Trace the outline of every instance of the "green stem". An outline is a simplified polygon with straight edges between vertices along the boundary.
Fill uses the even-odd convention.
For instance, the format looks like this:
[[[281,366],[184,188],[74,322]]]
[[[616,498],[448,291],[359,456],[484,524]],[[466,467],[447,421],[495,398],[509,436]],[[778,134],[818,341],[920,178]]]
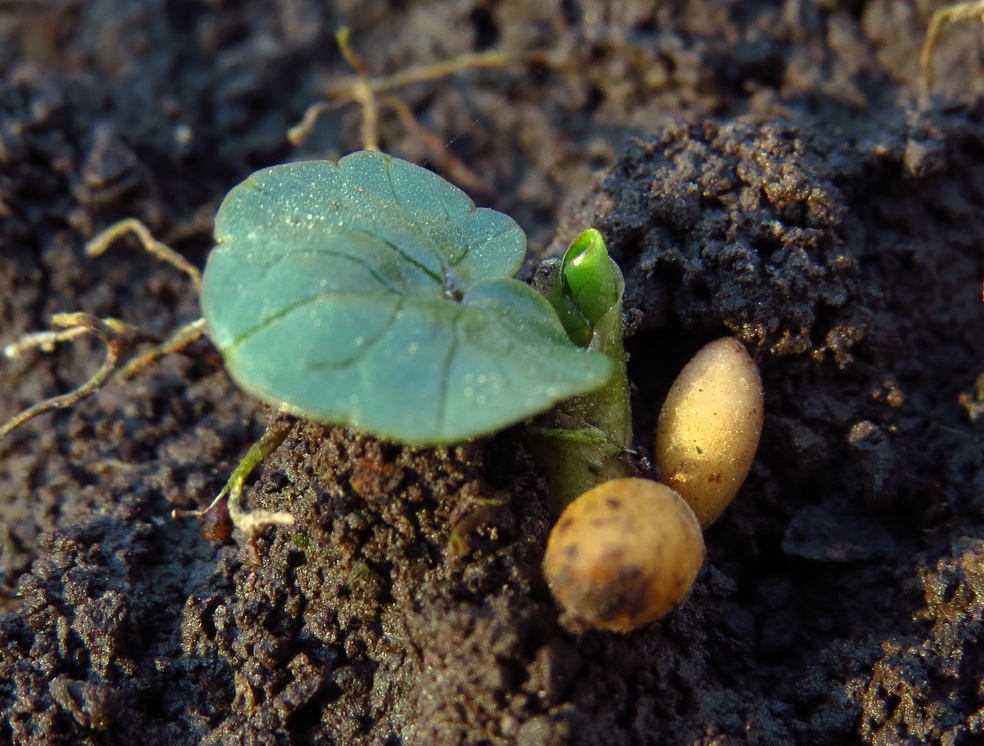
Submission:
[[[526,441],[540,470],[548,480],[550,501],[558,511],[588,489],[610,479],[636,475],[624,457],[632,442],[632,426],[623,338],[622,301],[624,282],[617,264],[608,256],[603,239],[597,230],[589,229],[576,238],[561,261],[554,261],[541,276],[538,287],[554,307],[569,337],[578,345],[604,353],[615,363],[613,372],[607,383],[598,390],[566,400],[533,421],[526,431]]]

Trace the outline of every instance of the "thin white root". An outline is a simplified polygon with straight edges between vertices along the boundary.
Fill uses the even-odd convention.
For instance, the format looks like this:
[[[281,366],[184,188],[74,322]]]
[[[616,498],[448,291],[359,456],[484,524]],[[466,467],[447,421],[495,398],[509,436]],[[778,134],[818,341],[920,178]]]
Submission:
[[[66,342],[90,332],[89,328],[82,326],[78,326],[59,331],[51,330],[26,334],[16,341],[7,345],[3,349],[3,355],[9,359],[15,359],[26,352],[36,348],[45,353],[52,353],[58,343]]]
[[[122,365],[122,359],[142,343],[158,343],[157,338],[117,319],[101,319],[85,312],[55,314],[51,319],[52,330],[27,334],[2,348],[3,355],[13,360],[33,348],[50,353],[58,343],[70,341],[87,333],[95,334],[106,344],[107,352],[103,364],[89,380],[71,392],[45,400],[25,410],[0,427],[0,439],[21,425],[41,414],[57,409],[70,407],[99,391]],[[145,225],[137,219],[131,218],[115,223],[88,242],[85,250],[89,257],[99,256],[124,233],[133,232],[151,255],[179,269],[191,278],[197,291],[201,292],[202,275],[200,271],[174,250],[154,238]],[[206,334],[205,319],[197,319],[179,329],[166,340],[126,364],[123,370],[124,377],[131,377],[149,367],[168,354],[179,351]]]
[[[136,376],[155,364],[164,357],[182,350],[207,334],[205,318],[200,318],[181,327],[162,343],[156,346],[127,363],[121,372],[121,376],[126,379]]]
[[[379,150],[379,107],[376,96],[410,84],[433,81],[448,77],[467,69],[503,67],[527,61],[504,53],[492,51],[469,53],[435,63],[411,68],[386,76],[374,77],[369,74],[369,67],[352,47],[350,30],[344,26],[336,34],[336,41],[343,58],[355,74],[330,87],[325,96],[334,102],[317,102],[308,107],[299,122],[288,130],[287,137],[290,143],[296,146],[302,145],[310,133],[317,119],[324,113],[347,103],[357,103],[362,109],[361,137],[364,150]]]
[[[325,102],[315,102],[307,107],[300,121],[288,129],[287,134],[287,139],[293,146],[298,147],[304,144],[309,136],[315,124],[321,115],[337,107]]]
[[[229,513],[234,526],[240,529],[248,538],[252,539],[264,530],[268,525],[291,525],[296,521],[291,513],[284,511],[277,511],[257,510],[245,511],[237,508],[237,503],[230,500]]]

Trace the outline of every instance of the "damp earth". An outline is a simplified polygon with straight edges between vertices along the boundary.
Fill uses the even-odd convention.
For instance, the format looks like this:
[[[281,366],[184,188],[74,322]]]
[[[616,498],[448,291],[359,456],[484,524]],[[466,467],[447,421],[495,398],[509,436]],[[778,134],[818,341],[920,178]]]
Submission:
[[[0,742],[15,744],[823,744],[976,743],[984,733],[984,382],[981,282],[984,252],[984,118],[980,23],[947,25],[936,53],[936,83],[926,108],[918,107],[919,49],[937,2],[918,0],[704,0],[660,3],[319,0],[43,0],[0,5],[0,343],[44,327],[52,313],[77,310],[125,320],[160,336],[199,315],[194,289],[182,274],[122,241],[97,260],[84,257],[83,242],[117,219],[135,217],[199,267],[208,253],[214,212],[225,193],[258,167],[305,158],[336,158],[363,145],[363,109],[337,96],[295,145],[286,134],[327,91],[344,91],[353,74],[334,41],[340,26],[374,77],[477,52],[501,51],[509,62],[395,88],[379,98],[378,137],[383,150],[433,169],[485,204],[512,215],[531,236],[531,258],[556,253],[587,226],[599,228],[623,271],[637,453],[650,455],[659,403],[684,362],[712,338],[738,336],[760,365],[766,394],[761,450],[736,501],[706,533],[707,560],[687,601],[658,623],[629,635],[565,628],[540,569],[552,517],[543,484],[514,430],[455,447],[414,450],[341,429],[302,423],[250,484],[251,505],[294,513],[296,524],[267,530],[250,550],[170,511],[206,504],[271,416],[232,384],[206,340],[78,405],[30,422],[0,443]],[[99,342],[82,340],[0,363],[0,420],[85,380],[103,360]]]

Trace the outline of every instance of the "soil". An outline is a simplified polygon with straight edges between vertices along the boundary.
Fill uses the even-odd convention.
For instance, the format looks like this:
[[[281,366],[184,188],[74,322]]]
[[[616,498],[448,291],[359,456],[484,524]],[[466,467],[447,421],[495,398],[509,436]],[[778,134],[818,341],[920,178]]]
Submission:
[[[984,318],[984,115],[980,25],[947,25],[936,56],[937,80],[928,108],[917,108],[918,52],[937,0],[696,0],[661,3],[319,0],[28,0],[0,4],[0,342],[45,327],[51,313],[76,310],[122,319],[161,336],[199,315],[190,280],[124,240],[99,259],[85,258],[83,242],[116,219],[136,217],[199,267],[209,248],[212,215],[225,192],[258,167],[301,158],[334,158],[360,147],[361,110],[343,104],[321,115],[300,147],[285,136],[309,106],[351,74],[333,38],[343,24],[374,76],[484,50],[502,50],[516,62],[399,88],[403,110],[383,103],[379,140],[386,151],[429,166],[524,225],[535,257],[556,252],[585,226],[599,227],[626,275],[628,339],[638,453],[649,454],[656,411],[677,370],[703,343],[729,333],[748,344],[766,379],[766,422],[759,456],[736,502],[706,534],[708,557],[689,600],[662,621],[635,633],[575,632],[564,627],[539,569],[551,521],[545,490],[514,430],[452,448],[412,449],[342,429],[303,422],[266,464],[247,497],[253,505],[293,512],[294,527],[267,530],[252,549],[169,515],[209,501],[270,416],[230,382],[207,340],[74,407],[38,418],[0,442],[0,584],[0,742],[15,744],[973,744],[984,739]],[[0,420],[87,379],[104,359],[100,343],[82,339],[0,364]],[[485,519],[462,543],[452,537],[480,511]]]

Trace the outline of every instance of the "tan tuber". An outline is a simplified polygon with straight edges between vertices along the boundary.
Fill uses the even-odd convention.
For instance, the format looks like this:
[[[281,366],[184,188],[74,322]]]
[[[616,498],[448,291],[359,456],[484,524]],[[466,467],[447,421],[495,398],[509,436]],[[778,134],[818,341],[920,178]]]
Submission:
[[[656,430],[655,459],[662,472],[663,481],[687,501],[704,529],[716,520],[731,501],[748,474],[758,445],[763,419],[763,392],[758,367],[742,343],[737,338],[723,338],[710,343],[701,349],[685,367],[672,386],[662,407]]]
[[[606,482],[587,491],[565,509],[550,535],[544,561],[545,576],[554,596],[563,608],[567,619],[577,626],[620,632],[631,631],[662,617],[685,599],[691,588],[704,558],[703,537],[697,518],[681,497],[665,485],[646,479],[624,478]]]

